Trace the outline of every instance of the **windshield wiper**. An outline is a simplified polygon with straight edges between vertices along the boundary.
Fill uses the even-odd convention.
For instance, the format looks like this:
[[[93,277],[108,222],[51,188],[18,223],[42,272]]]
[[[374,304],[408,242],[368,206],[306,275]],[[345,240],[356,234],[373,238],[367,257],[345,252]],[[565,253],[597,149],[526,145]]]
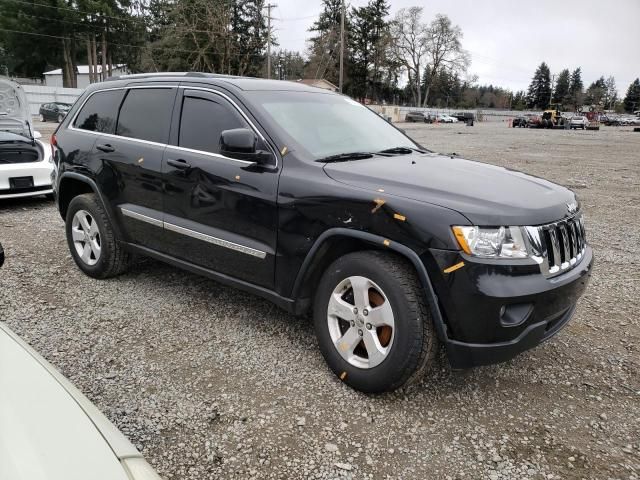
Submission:
[[[325,163],[346,161],[364,159],[373,157],[373,153],[363,152],[350,152],[348,153],[343,153],[329,156],[321,158],[316,160],[316,162],[321,162]]]
[[[427,153],[423,150],[413,148],[401,146],[397,147],[392,147],[378,152],[376,153],[389,154],[408,154],[416,152],[421,153]]]

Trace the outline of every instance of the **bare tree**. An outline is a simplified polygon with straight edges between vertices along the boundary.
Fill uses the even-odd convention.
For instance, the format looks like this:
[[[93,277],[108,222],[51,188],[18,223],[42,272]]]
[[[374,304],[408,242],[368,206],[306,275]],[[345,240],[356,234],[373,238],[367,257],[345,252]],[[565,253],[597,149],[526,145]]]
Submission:
[[[453,25],[448,16],[439,13],[426,30],[428,65],[428,76],[425,80],[425,91],[423,99],[423,106],[427,106],[430,90],[433,78],[442,70],[447,70],[451,73],[460,73],[465,71],[469,63],[469,54],[462,47],[461,41],[463,36],[461,28],[457,25]]]
[[[412,7],[399,10],[391,23],[391,36],[393,40],[390,45],[391,55],[396,61],[406,69],[415,105],[421,105],[421,93],[420,82],[422,69],[428,49],[427,27],[421,22],[421,18],[423,9],[420,7]]]

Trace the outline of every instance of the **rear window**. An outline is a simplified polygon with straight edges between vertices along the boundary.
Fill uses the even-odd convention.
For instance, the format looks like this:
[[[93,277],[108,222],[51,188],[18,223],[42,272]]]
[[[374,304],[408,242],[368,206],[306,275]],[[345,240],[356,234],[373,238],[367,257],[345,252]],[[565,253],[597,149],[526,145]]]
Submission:
[[[115,130],[118,110],[124,94],[124,90],[108,90],[94,93],[85,103],[75,120],[74,127],[85,130],[113,134]]]
[[[118,135],[160,143],[167,144],[175,95],[175,89],[161,88],[150,88],[148,89],[132,89],[128,92],[120,111],[116,133]]]

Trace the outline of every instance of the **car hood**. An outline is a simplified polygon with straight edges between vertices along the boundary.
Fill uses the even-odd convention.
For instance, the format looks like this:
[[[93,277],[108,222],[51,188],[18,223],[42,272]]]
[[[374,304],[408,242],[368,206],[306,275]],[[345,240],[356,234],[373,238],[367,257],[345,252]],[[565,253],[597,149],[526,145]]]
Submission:
[[[27,138],[33,140],[33,130],[31,116],[25,92],[22,87],[18,84],[5,78],[0,78],[0,131],[10,132]]]
[[[19,480],[83,480],[88,479],[103,480],[130,480],[131,465],[149,468],[141,455],[92,403],[85,397],[64,377],[0,321],[0,478]],[[154,473],[150,473],[143,477],[148,480],[159,479]]]
[[[538,225],[553,222],[569,215],[569,204],[578,203],[575,194],[566,188],[543,179],[505,168],[455,157],[432,153],[422,154],[416,154],[391,157],[375,156],[369,159],[327,164],[324,168],[327,175],[336,181],[355,187],[368,189],[380,196],[381,189],[385,194],[404,197],[452,209],[466,216],[472,224],[488,226],[509,225]]]

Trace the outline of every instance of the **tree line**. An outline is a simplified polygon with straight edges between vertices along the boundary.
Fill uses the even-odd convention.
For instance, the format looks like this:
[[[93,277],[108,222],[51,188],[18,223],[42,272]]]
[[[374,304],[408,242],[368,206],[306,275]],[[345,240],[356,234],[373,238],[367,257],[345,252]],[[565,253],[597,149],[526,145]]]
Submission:
[[[45,70],[62,67],[64,86],[77,86],[77,64],[89,64],[91,81],[99,81],[108,76],[113,65],[124,64],[133,72],[166,71],[203,71],[227,74],[265,77],[267,44],[272,43],[272,77],[280,79],[322,78],[339,85],[340,33],[342,0],[322,0],[321,13],[308,31],[307,51],[302,52],[279,50],[274,23],[269,27],[265,0],[1,0],[0,5],[0,73],[24,77],[40,77]],[[537,68],[527,91],[514,91],[493,85],[478,85],[477,78],[469,74],[470,54],[462,47],[463,31],[444,14],[425,20],[422,7],[402,8],[391,17],[389,0],[370,0],[365,6],[345,8],[344,84],[343,92],[364,102],[459,108],[488,108],[541,109],[559,103],[566,109],[594,105],[630,111],[640,108],[640,87],[637,80],[631,84],[625,98],[619,99],[614,77],[600,77],[585,89],[580,68],[564,69],[554,76],[545,62]]]
[[[516,93],[517,100],[515,104],[517,109],[529,108],[534,109],[545,109],[556,105],[565,110],[578,110],[586,108],[594,108],[598,110],[611,110],[633,112],[640,107],[640,78],[630,84],[624,99],[619,98],[615,78],[611,76],[602,76],[593,82],[585,89],[582,77],[582,72],[580,67],[571,71],[566,68],[562,70],[556,76],[552,76],[548,65],[543,61],[538,67],[535,72],[528,90]]]

